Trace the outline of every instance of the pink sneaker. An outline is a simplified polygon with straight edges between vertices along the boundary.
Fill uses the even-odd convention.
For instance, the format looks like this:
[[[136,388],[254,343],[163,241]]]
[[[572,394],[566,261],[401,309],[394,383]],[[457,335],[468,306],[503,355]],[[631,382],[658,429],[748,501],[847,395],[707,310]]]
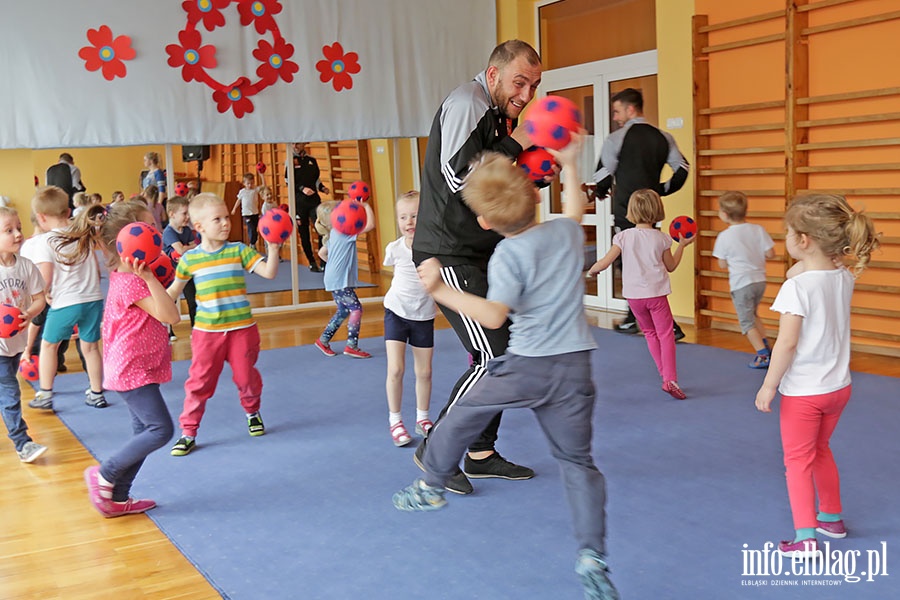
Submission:
[[[847,531],[843,521],[841,520],[834,522],[827,522],[819,520],[817,523],[816,531],[829,537],[839,539],[847,537]]]
[[[315,345],[326,357],[333,357],[337,355],[331,348],[329,344],[323,342],[319,339],[315,340]]]
[[[117,502],[109,500],[104,500],[102,510],[98,509],[106,518],[113,518],[130,514],[142,513],[157,506],[155,501],[147,499],[135,499],[129,497],[125,502]]]
[[[371,354],[367,352],[363,351],[358,348],[348,346],[343,349],[343,354],[355,358],[359,358],[364,359],[371,358]]]
[[[683,400],[687,398],[686,394],[682,390],[675,381],[668,381],[663,383],[662,390],[668,393],[676,399]]]
[[[401,420],[389,429],[395,446],[400,447],[404,446],[410,443],[412,439]]]
[[[797,542],[785,541],[781,541],[778,545],[778,551],[781,555],[793,558],[813,558],[819,556],[820,552],[816,538],[808,538]]]

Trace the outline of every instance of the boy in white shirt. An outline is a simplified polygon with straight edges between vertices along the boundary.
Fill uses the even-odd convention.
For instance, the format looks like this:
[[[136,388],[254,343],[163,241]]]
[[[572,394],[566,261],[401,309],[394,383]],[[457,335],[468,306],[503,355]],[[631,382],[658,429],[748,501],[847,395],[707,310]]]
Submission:
[[[242,179],[244,187],[238,192],[237,199],[231,212],[234,215],[240,205],[241,209],[241,213],[247,230],[248,240],[248,245],[252,247],[256,247],[258,236],[259,211],[258,192],[254,187],[255,183],[255,176],[251,173],[245,173]]]
[[[730,226],[719,234],[714,245],[713,256],[718,259],[719,267],[728,269],[730,289],[742,332],[756,351],[755,359],[747,366],[757,369],[768,369],[770,358],[770,347],[765,335],[765,328],[757,313],[758,306],[765,292],[766,280],[765,261],[775,257],[773,241],[762,226],[746,222],[747,198],[743,192],[726,192],[719,199],[719,218]]]

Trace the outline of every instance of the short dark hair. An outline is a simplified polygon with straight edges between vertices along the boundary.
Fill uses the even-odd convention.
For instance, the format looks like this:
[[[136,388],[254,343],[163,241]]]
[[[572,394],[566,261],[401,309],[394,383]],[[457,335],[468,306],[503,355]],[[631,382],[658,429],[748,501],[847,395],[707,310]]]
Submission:
[[[74,159],[70,153],[64,152],[59,155],[59,160],[62,160],[68,163],[73,163]]]
[[[637,111],[642,112],[643,110],[643,99],[642,94],[640,91],[633,88],[627,88],[613,95],[612,102],[618,102],[635,107]]]
[[[541,60],[539,54],[529,43],[515,39],[506,41],[495,47],[491,54],[488,62],[488,66],[494,66],[501,69],[509,64],[520,56],[525,58],[530,65],[535,66],[541,65]]]

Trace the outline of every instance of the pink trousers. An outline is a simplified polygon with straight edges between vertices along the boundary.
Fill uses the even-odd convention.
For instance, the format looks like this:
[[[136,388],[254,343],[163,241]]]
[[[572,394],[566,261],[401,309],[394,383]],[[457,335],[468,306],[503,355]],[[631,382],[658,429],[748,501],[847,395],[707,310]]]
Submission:
[[[633,299],[627,300],[639,326],[644,335],[651,355],[662,378],[663,382],[672,381],[677,382],[676,352],[674,336],[674,322],[667,296]]]
[[[842,513],[839,473],[829,445],[830,438],[851,395],[851,385],[827,394],[807,396],[783,396],[780,408],[780,423],[788,493],[795,529],[817,527],[816,495],[818,491],[819,511],[834,514]]]
[[[260,350],[260,337],[258,327],[254,324],[249,327],[225,332],[210,332],[193,329],[191,338],[192,360],[185,386],[184,408],[179,420],[184,435],[196,436],[208,400],[215,392],[220,375],[226,361],[230,364],[241,404],[247,414],[259,411],[262,388],[262,379],[255,366]]]

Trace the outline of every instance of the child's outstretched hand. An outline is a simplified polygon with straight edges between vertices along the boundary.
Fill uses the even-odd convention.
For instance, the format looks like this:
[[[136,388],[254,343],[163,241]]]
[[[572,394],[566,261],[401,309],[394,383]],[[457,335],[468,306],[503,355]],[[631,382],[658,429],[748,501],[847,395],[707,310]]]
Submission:
[[[570,138],[569,144],[561,150],[556,150],[547,148],[548,152],[555,158],[562,168],[569,167],[573,167],[577,168],[581,154],[581,150],[586,132],[582,127],[578,132],[572,132]]]
[[[683,236],[679,238],[678,243],[680,246],[685,247],[695,242],[698,236],[697,235],[693,235],[689,237]]]
[[[440,271],[441,271],[442,265],[438,259],[434,258],[429,258],[422,262],[417,268],[418,275],[428,293],[433,293],[440,285],[442,282]]]

